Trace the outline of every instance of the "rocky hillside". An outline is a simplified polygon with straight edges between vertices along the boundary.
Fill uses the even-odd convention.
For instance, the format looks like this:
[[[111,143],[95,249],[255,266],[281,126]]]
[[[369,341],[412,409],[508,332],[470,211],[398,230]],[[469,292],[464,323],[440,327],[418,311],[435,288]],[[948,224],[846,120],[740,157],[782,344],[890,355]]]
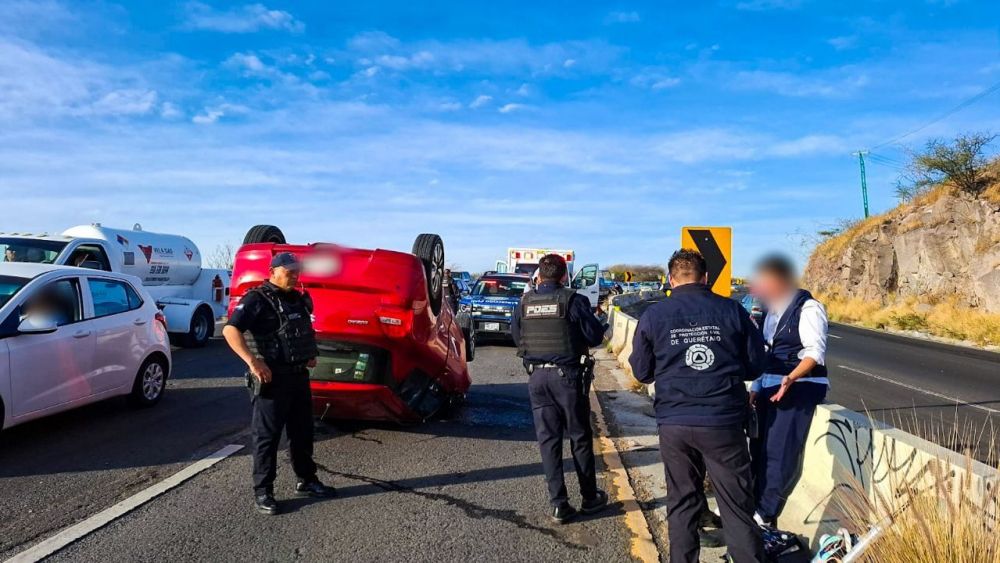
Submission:
[[[896,297],[914,297],[926,305],[948,300],[986,312],[1000,313],[1000,204],[990,192],[983,198],[955,194],[940,188],[885,214],[871,218],[820,244],[810,257],[805,276],[805,285],[822,294],[838,298],[854,298],[887,304]]]

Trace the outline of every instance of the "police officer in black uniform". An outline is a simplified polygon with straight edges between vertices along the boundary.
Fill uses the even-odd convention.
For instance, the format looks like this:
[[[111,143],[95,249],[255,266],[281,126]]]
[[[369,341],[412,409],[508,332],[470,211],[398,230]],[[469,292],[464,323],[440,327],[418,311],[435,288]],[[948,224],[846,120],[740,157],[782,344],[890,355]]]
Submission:
[[[317,468],[313,460],[313,420],[308,368],[315,367],[318,350],[311,319],[312,303],[307,293],[301,293],[295,289],[302,264],[290,253],[279,253],[271,260],[269,280],[246,293],[222,332],[231,348],[249,367],[248,387],[252,389],[253,471],[255,505],[257,510],[272,516],[280,511],[273,494],[278,451],[282,430],[287,432],[292,465],[297,478],[295,495],[321,498],[335,496],[335,489],[322,484],[316,476]]]
[[[763,561],[762,532],[753,519],[754,503],[750,458],[745,430],[749,398],[744,382],[758,378],[765,364],[764,340],[745,309],[736,301],[713,294],[707,284],[707,265],[702,255],[692,250],[675,251],[669,262],[671,297],[648,308],[641,316],[633,340],[633,351],[629,360],[636,380],[655,385],[655,404],[662,461],[665,465],[670,559],[673,563],[696,563],[699,559],[698,519],[705,503],[704,482],[706,468],[717,495],[727,548],[735,563]]]
[[[543,257],[539,262],[537,287],[524,294],[512,318],[511,333],[529,375],[529,390],[535,428],[553,511],[552,518],[561,525],[579,514],[570,503],[564,481],[562,440],[568,436],[583,499],[581,511],[586,514],[597,513],[608,504],[608,495],[597,487],[592,428],[590,418],[589,388],[593,372],[593,361],[589,354],[589,348],[601,344],[607,326],[594,315],[588,298],[562,286],[567,276],[567,264],[560,255],[551,254]]]

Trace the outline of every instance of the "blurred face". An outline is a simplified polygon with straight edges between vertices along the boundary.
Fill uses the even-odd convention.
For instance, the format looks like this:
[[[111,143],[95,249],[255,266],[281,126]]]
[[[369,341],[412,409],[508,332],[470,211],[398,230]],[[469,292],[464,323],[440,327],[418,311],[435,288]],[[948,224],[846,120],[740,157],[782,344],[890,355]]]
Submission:
[[[793,287],[793,286],[775,274],[765,271],[757,271],[751,283],[752,293],[767,302],[776,302],[786,297]]]
[[[270,282],[274,285],[285,290],[293,289],[297,285],[299,276],[299,271],[282,267],[276,267],[271,269]]]

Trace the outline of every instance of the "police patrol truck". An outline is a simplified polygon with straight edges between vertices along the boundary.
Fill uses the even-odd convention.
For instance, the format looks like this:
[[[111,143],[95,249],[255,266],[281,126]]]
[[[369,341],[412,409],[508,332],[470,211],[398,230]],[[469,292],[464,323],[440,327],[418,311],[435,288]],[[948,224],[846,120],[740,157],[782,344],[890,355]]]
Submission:
[[[164,314],[171,337],[183,346],[202,347],[214,333],[215,320],[226,314],[230,288],[230,271],[203,268],[201,255],[196,245],[187,237],[143,231],[138,223],[130,230],[108,228],[96,223],[71,228],[58,235],[21,233],[0,233],[0,249],[3,261],[57,264],[130,274],[139,278]]]

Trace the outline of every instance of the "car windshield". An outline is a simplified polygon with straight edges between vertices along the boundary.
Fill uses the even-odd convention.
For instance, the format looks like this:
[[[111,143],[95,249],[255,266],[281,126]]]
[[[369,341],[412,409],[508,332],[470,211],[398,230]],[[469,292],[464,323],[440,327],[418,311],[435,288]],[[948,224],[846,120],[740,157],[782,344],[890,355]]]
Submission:
[[[473,295],[505,297],[517,297],[522,295],[527,284],[526,280],[519,278],[485,278],[478,281],[473,290]]]
[[[12,237],[0,238],[0,254],[3,262],[26,262],[52,264],[68,243],[60,241]]]
[[[0,307],[2,307],[13,298],[22,287],[28,283],[29,279],[25,278],[10,276],[0,276]]]

